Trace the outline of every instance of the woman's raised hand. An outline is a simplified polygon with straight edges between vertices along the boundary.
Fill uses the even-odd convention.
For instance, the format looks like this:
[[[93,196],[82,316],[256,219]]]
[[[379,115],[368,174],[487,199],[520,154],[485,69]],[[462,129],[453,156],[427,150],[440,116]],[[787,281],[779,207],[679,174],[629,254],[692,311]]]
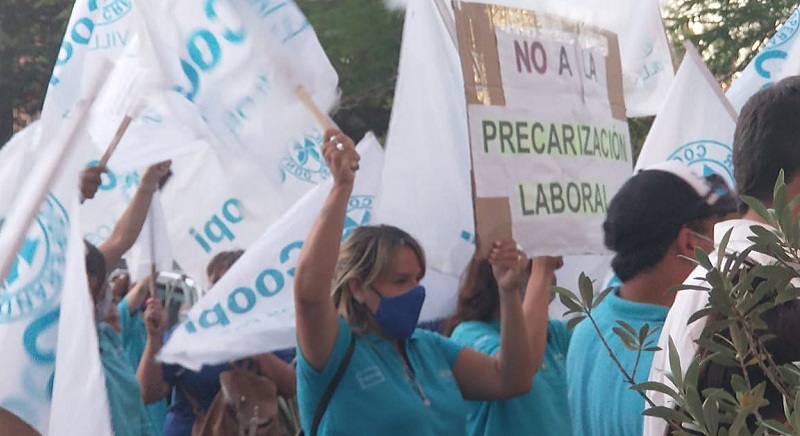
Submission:
[[[500,291],[505,291],[509,292],[514,291],[519,292],[521,284],[525,278],[527,266],[527,257],[524,252],[518,249],[516,242],[512,239],[500,239],[495,242],[489,256],[489,261],[492,265],[494,274]]]
[[[355,173],[358,169],[358,164],[360,157],[356,150],[353,140],[338,129],[327,129],[324,134],[324,138],[322,148],[324,159],[330,170],[335,184],[342,185],[353,184],[355,177]]]

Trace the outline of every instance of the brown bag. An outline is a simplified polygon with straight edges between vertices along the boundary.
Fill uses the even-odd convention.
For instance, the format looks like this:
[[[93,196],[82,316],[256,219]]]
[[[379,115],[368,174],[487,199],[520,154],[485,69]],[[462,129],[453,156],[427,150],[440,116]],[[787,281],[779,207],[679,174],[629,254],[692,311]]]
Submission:
[[[220,391],[215,397],[208,410],[204,411],[196,400],[179,384],[179,388],[192,406],[197,417],[192,428],[192,436],[284,436],[278,419],[278,399],[276,386],[272,381],[250,369],[246,369],[232,364],[230,369],[220,373]]]

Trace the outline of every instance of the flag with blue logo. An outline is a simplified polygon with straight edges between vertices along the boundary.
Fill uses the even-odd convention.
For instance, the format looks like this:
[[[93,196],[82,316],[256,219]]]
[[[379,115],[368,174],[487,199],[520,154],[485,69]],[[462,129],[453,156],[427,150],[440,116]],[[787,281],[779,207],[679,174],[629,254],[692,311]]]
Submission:
[[[279,220],[269,227],[263,234],[200,301],[191,308],[186,319],[174,332],[159,356],[166,362],[178,363],[193,370],[202,365],[224,362],[255,354],[293,347],[296,341],[295,330],[293,287],[294,268],[304,241],[333,184],[328,180],[305,195]],[[360,167],[348,206],[343,239],[358,226],[370,224],[384,159],[383,149],[370,132],[359,144],[357,149],[361,156]]]
[[[727,91],[726,95],[737,112],[755,92],[774,83],[785,77],[800,74],[800,66],[796,62],[800,55],[800,39],[798,35],[800,28],[800,7],[798,7],[784,23],[734,82]]]
[[[38,184],[47,177],[42,168],[48,166],[48,156],[53,155],[55,132],[42,130],[44,123],[38,123],[18,134],[0,153],[0,186],[16,186],[20,189],[5,189],[0,192],[0,221],[7,223],[0,231],[4,242],[7,235],[24,233],[24,239],[7,276],[0,285],[0,347],[3,351],[2,369],[3,376],[0,380],[0,408],[12,413],[42,434],[59,435],[83,434],[88,435],[111,435],[105,384],[100,363],[93,308],[84,267],[84,249],[80,229],[78,177],[80,166],[80,148],[71,153],[58,167],[59,175],[41,204],[29,229],[10,227],[12,222],[17,222],[20,211],[38,208],[33,203],[37,197],[29,188]],[[76,407],[90,415],[92,419],[75,419]]]
[[[655,119],[642,148],[636,167],[636,170],[668,160],[676,160],[682,162],[703,176],[713,173],[721,175],[730,186],[734,186],[732,155],[732,145],[737,115],[694,47],[687,42],[685,55],[664,105]]]
[[[174,258],[187,273],[204,283],[204,266],[217,252],[237,248],[247,248],[298,199],[330,176],[321,154],[322,134],[294,93],[294,86],[302,84],[320,107],[327,111],[336,101],[338,78],[308,21],[293,1],[257,2],[242,0],[171,0],[152,3],[144,12],[147,35],[151,41],[163,83],[203,120],[200,130],[210,147],[195,154],[173,159],[172,177],[161,192]]]

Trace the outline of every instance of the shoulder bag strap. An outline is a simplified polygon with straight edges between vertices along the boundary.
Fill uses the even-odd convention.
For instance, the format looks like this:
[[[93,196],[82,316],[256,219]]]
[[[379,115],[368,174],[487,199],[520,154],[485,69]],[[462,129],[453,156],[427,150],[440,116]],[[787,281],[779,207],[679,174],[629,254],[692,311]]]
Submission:
[[[347,351],[334,376],[327,387],[316,409],[311,429],[310,436],[316,436],[319,425],[333,394],[350,362],[355,346],[355,334],[351,332],[351,340]]]
[[[194,396],[191,395],[183,384],[179,380],[175,386],[189,403],[192,408],[192,410],[196,416],[198,416],[206,411],[204,410]]]

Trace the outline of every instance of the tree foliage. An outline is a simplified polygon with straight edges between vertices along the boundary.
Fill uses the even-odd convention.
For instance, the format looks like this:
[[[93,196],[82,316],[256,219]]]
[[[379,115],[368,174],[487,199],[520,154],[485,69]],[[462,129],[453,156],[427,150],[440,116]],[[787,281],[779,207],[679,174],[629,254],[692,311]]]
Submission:
[[[670,36],[677,49],[684,39],[689,39],[704,56],[709,68],[718,80],[725,85],[729,84],[736,73],[743,70],[773,35],[778,27],[787,19],[798,5],[796,0],[679,0],[670,2],[664,18]]]
[[[3,0],[3,4],[0,8],[0,144],[4,144],[13,133],[15,123],[20,126],[25,124],[40,111],[45,92],[67,22],[72,4],[71,0]]]
[[[399,55],[402,37],[403,11],[388,11],[381,0],[296,0],[314,28],[320,41],[339,76],[341,92],[341,102],[333,119],[349,134],[359,140],[368,129],[374,131],[379,137],[385,135],[388,125],[397,75]]]

